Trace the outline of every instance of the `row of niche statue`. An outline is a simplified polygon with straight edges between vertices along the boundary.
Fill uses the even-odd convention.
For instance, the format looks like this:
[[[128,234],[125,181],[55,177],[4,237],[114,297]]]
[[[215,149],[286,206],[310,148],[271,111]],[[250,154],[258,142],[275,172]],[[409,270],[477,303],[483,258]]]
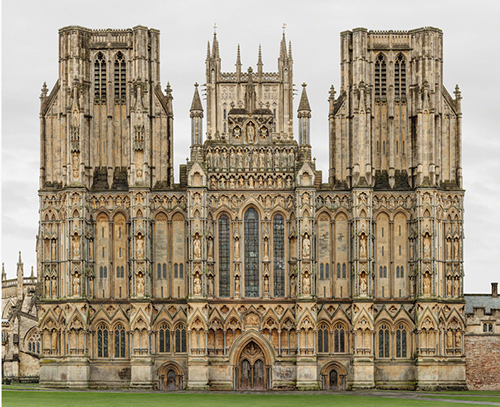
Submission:
[[[223,176],[218,177],[214,176],[210,176],[210,189],[225,189],[248,188],[253,189],[264,188],[269,189],[278,188],[276,189],[285,188],[293,188],[293,179],[289,175],[284,178],[280,175],[270,175],[265,178],[264,176],[260,175],[256,177],[250,176],[247,179],[242,175],[236,179],[234,176],[230,176],[228,180]]]
[[[220,169],[225,170],[229,169],[242,170],[246,169],[256,171],[259,169],[265,169],[272,170],[294,168],[295,156],[293,149],[278,149],[274,150],[261,148],[247,149],[239,149],[228,151],[208,150],[205,157],[208,170]]]

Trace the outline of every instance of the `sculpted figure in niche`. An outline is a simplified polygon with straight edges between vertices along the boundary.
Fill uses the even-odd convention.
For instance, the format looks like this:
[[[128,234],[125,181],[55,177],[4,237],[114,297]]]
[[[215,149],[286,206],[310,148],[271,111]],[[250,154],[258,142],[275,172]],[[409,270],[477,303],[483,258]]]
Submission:
[[[366,294],[367,292],[367,276],[365,272],[363,271],[360,275],[360,294]]]
[[[212,161],[212,155],[211,151],[208,151],[206,155],[206,160],[208,169],[212,169],[213,168],[212,165],[213,164]]]
[[[73,177],[75,180],[78,179],[79,171],[79,155],[77,152],[73,152],[72,157],[72,167]]]
[[[207,249],[208,253],[208,260],[213,260],[213,242],[212,238],[209,238],[207,243],[208,247]]]
[[[425,258],[429,258],[431,253],[431,239],[428,233],[424,237],[424,256]]]
[[[247,140],[249,143],[253,143],[255,140],[255,130],[253,125],[249,124],[247,127]]]
[[[143,259],[144,257],[144,239],[142,235],[140,233],[137,237],[137,255],[138,259]]]
[[[242,154],[244,161],[244,167],[249,170],[250,166],[251,157],[249,152],[245,152]]]
[[[256,170],[258,166],[258,152],[255,150],[253,150],[252,153],[252,170]]]
[[[80,276],[78,272],[76,272],[73,277],[73,294],[74,296],[78,296],[79,295],[80,287]]]
[[[49,277],[46,277],[45,280],[45,293],[46,297],[49,297],[50,295],[50,281]]]
[[[269,242],[267,237],[265,237],[264,240],[264,259],[268,259],[269,257]]]
[[[455,348],[461,348],[462,333],[460,331],[456,331],[455,336]]]
[[[90,298],[93,298],[94,294],[94,280],[92,276],[89,279],[89,290]]]
[[[76,233],[73,237],[72,242],[73,254],[73,258],[78,258],[80,255],[80,240],[78,235]]]
[[[273,167],[273,162],[272,155],[271,151],[268,151],[267,156],[267,167],[268,169],[272,169]]]
[[[240,246],[239,238],[237,237],[235,238],[234,249],[234,258],[235,260],[239,260]]]
[[[292,274],[290,278],[290,295],[291,297],[295,297],[296,295],[296,278],[294,274]]]
[[[454,282],[454,295],[455,297],[459,297],[460,295],[460,289],[459,278],[457,277],[455,277]]]
[[[310,255],[310,239],[308,234],[307,233],[304,235],[303,244],[303,256],[304,258],[308,258]]]
[[[139,296],[143,296],[144,294],[144,275],[141,273],[143,272],[139,272],[137,276],[137,295]]]
[[[230,168],[235,168],[236,164],[236,155],[234,153],[230,153]]]
[[[366,245],[367,247],[367,238],[365,234],[363,232],[360,237],[360,256],[361,258],[365,258],[367,254]]]
[[[265,166],[265,154],[263,150],[261,150],[259,154],[259,167],[263,169]]]
[[[51,254],[52,260],[56,260],[56,241],[57,240],[53,239],[51,241]]]
[[[289,154],[288,155],[288,166],[293,167],[294,163],[294,155],[293,150],[290,150]]]
[[[197,258],[201,258],[201,240],[199,235],[197,233],[194,238],[194,257]]]
[[[457,259],[458,259],[459,255],[459,241],[456,237],[456,239],[454,239],[454,258]]]
[[[248,187],[250,188],[254,188],[254,180],[252,176],[250,176],[248,180]]]
[[[240,291],[240,277],[237,275],[235,278],[235,293],[239,293]]]
[[[194,277],[193,283],[194,293],[196,295],[200,295],[201,293],[201,279],[199,273],[197,272]]]
[[[452,295],[452,280],[451,276],[448,276],[447,279],[447,296],[451,297]]]
[[[269,277],[266,275],[264,278],[264,292],[268,293],[269,291]]]
[[[431,277],[428,271],[424,274],[423,285],[423,294],[427,296],[429,296],[431,291]]]
[[[311,290],[311,278],[308,272],[306,271],[303,276],[303,294],[306,295],[310,294]]]
[[[52,278],[52,295],[53,297],[57,297],[57,278],[58,277],[54,276]]]
[[[217,151],[215,154],[214,152],[214,169],[219,168],[219,155]]]
[[[240,152],[237,153],[236,161],[236,165],[237,169],[242,169],[243,167],[242,157],[242,153]]]
[[[451,259],[452,257],[451,253],[451,249],[452,245],[451,240],[452,239],[448,238],[446,244],[446,250],[447,256],[446,254],[447,259]]]
[[[208,294],[209,296],[213,296],[214,289],[214,278],[211,274],[208,278]]]
[[[451,330],[448,330],[447,333],[447,348],[452,349],[453,347],[453,334]]]

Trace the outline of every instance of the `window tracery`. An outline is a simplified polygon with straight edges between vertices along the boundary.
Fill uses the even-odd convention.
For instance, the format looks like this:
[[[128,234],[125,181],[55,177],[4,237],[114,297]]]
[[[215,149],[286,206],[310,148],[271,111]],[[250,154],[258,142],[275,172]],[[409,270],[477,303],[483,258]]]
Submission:
[[[386,98],[386,89],[387,85],[386,76],[386,60],[381,52],[377,57],[375,64],[375,98]]]
[[[382,358],[388,358],[389,356],[389,330],[387,324],[382,324],[379,329],[378,335],[379,347],[379,357]]]
[[[124,358],[125,356],[125,348],[126,350],[125,341],[125,332],[124,328],[122,324],[118,324],[115,329],[115,336],[114,340],[115,350],[115,357],[118,358]]]
[[[219,219],[219,297],[229,297],[230,293],[230,234],[229,217],[224,214]]]
[[[101,324],[98,326],[97,335],[97,345],[98,357],[101,358],[105,358],[109,357],[108,350],[108,330],[105,324]]]
[[[254,208],[249,208],[245,214],[244,226],[245,234],[245,247],[244,251],[245,261],[245,297],[259,297],[259,218],[257,212]]]
[[[285,297],[285,265],[284,222],[284,218],[281,214],[277,214],[274,218],[273,225],[273,253],[274,275],[274,293],[275,297]]]
[[[94,65],[94,97],[96,102],[106,102],[106,61],[104,56],[102,52],[98,52]]]

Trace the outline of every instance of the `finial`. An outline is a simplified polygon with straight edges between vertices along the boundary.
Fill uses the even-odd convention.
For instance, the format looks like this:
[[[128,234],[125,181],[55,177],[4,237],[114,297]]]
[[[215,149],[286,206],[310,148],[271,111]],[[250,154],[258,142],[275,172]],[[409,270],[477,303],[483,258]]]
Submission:
[[[285,22],[282,27],[283,31],[283,35],[285,35],[285,31],[287,26]]]
[[[210,59],[210,43],[211,42],[207,41],[207,60]]]
[[[34,269],[32,265],[31,268],[31,277],[34,277]]]
[[[196,81],[194,85],[196,87],[196,89],[199,85]]]
[[[258,57],[258,61],[257,65],[261,66],[263,64],[262,61],[261,45],[260,43],[259,46]]]
[[[217,23],[214,23],[214,28],[213,26],[214,30],[214,35],[216,35],[217,25],[218,27]]]
[[[289,58],[291,61],[292,57],[292,50],[291,41],[289,41]]]
[[[303,82],[302,86],[304,89],[307,85],[305,82]]]
[[[44,82],[42,87],[41,92],[40,98],[45,98],[47,97],[48,89],[46,83],[47,82]]]
[[[21,251],[19,251],[19,263],[23,262],[22,261],[21,256]]]
[[[237,56],[236,65],[237,67],[241,67],[241,63],[240,48],[240,44],[238,44],[237,49]]]
[[[459,88],[459,86],[457,83],[455,89],[454,93],[456,98],[456,99],[460,99],[462,98],[461,96],[461,92]]]
[[[335,90],[333,85],[331,85],[329,93],[330,95],[330,99],[334,100],[335,98],[336,91]]]

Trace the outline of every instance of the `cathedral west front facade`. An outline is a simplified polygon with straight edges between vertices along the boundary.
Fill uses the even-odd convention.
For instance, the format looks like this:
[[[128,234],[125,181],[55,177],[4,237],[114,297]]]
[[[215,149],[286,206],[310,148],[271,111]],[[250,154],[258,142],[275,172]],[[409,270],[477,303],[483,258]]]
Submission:
[[[73,26],[59,30],[59,78],[51,90],[41,89],[41,123],[40,218],[37,251],[41,289],[38,314],[41,343],[40,385],[68,387],[138,387],[165,390],[190,389],[261,390],[266,389],[465,388],[463,265],[463,199],[461,157],[461,96],[457,86],[452,97],[443,84],[443,33],[437,28],[378,32],[359,28],[341,33],[341,87],[329,91],[328,175],[316,169],[310,145],[310,110],[305,83],[295,111],[292,49],[282,35],[276,72],[264,71],[260,51],[255,69],[242,67],[238,48],[235,72],[222,72],[217,35],[208,46],[206,61],[206,105],[204,109],[196,84],[190,114],[192,123],[190,157],[176,184],[173,175],[173,98],[170,84],[162,91],[159,74],[159,31],[140,26],[123,30],[94,30]]]

